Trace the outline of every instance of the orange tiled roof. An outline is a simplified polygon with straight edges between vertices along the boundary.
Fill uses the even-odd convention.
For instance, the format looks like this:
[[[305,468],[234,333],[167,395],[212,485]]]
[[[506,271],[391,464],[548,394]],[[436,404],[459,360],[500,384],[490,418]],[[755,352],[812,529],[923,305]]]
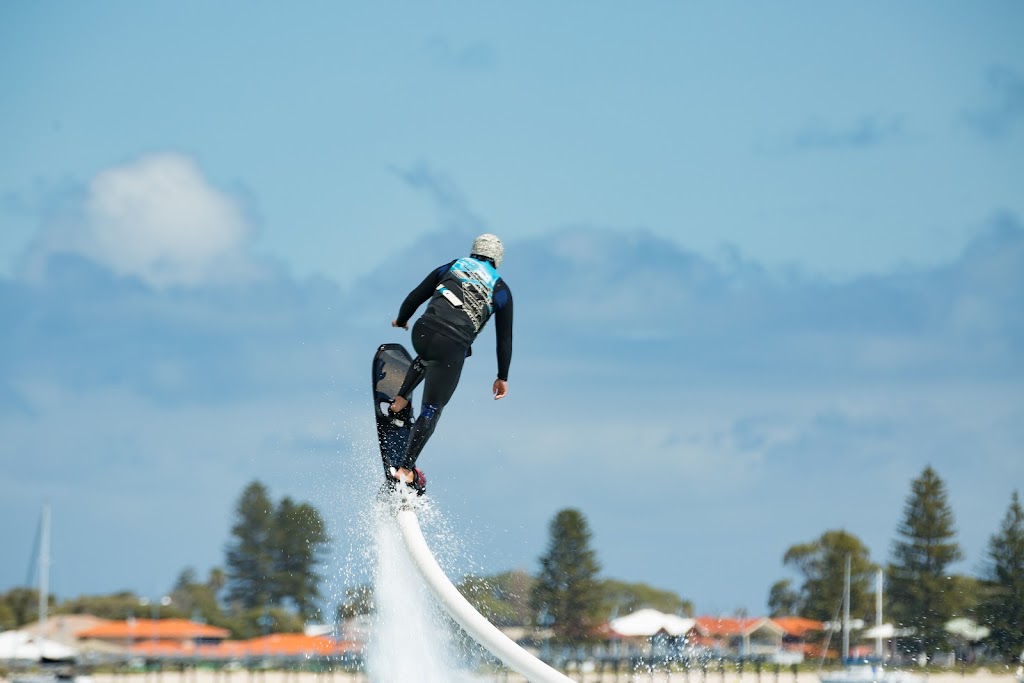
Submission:
[[[193,645],[192,643],[173,640],[145,640],[134,643],[131,647],[132,654],[139,656],[160,658],[191,657],[202,659],[235,659],[253,656],[326,656],[337,655],[358,649],[357,644],[349,641],[338,641],[325,637],[313,637],[300,634],[274,634],[265,637],[242,641],[225,640],[214,644]]]
[[[190,640],[198,638],[211,639],[226,639],[231,632],[225,629],[183,619],[138,619],[133,621],[112,621],[77,632],[76,637],[80,639],[88,638],[106,640]]]
[[[809,632],[814,631],[821,631],[825,625],[822,622],[801,617],[779,617],[771,619],[777,624],[789,635],[798,637],[802,637]]]
[[[341,653],[347,649],[346,644],[324,636],[309,636],[302,634],[280,633],[245,641],[250,654],[289,655],[319,655],[323,656]]]
[[[698,635],[692,635],[687,638],[687,640],[690,645],[702,647],[713,647],[718,644],[713,637]]]
[[[751,632],[767,620],[763,618],[737,618],[704,616],[696,618],[698,631],[707,635],[741,635]]]
[[[303,634],[275,634],[244,641],[223,641],[217,644],[199,646],[196,651],[197,656],[215,658],[237,658],[249,656],[327,656],[341,654],[358,649],[358,645],[350,641],[337,641],[331,638],[319,636],[307,636]]]

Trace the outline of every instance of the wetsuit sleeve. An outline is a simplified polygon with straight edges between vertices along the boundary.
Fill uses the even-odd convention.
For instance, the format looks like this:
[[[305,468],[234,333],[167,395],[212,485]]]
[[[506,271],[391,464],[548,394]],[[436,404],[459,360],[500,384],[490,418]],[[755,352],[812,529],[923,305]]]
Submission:
[[[511,292],[503,280],[499,280],[494,292],[495,314],[495,325],[498,372],[497,377],[507,382],[512,353],[513,321],[513,304]]]
[[[409,293],[401,305],[396,321],[401,326],[407,325],[417,308],[429,299],[443,276],[450,268],[454,260],[433,271],[415,288]]]

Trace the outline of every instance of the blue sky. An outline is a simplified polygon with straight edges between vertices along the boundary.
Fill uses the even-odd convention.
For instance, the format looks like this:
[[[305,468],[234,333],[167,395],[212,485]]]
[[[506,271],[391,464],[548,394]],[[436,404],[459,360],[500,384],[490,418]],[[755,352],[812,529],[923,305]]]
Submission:
[[[884,563],[912,480],[930,463],[947,483],[966,558],[957,569],[977,573],[1013,491],[1024,487],[1024,90],[1024,12],[1019,3],[781,4],[445,3],[387,6],[364,3],[23,3],[0,8],[0,270],[0,537],[14,559],[0,563],[0,589],[24,582],[39,508],[48,499],[55,509],[53,589],[62,596],[118,590],[165,592],[181,568],[220,564],[236,496],[251,479],[325,510],[338,553],[329,570],[334,591],[359,540],[359,509],[376,476],[365,368],[376,344],[407,339],[387,326],[405,293],[432,267],[463,253],[476,232],[496,231],[507,244],[505,275],[516,298],[516,345],[507,400],[490,401],[493,333],[481,336],[458,393],[422,460],[435,498],[467,545],[463,560],[473,570],[535,569],[554,513],[574,505],[588,517],[605,575],[674,589],[704,612],[762,611],[786,548],[840,526],[858,535]]]

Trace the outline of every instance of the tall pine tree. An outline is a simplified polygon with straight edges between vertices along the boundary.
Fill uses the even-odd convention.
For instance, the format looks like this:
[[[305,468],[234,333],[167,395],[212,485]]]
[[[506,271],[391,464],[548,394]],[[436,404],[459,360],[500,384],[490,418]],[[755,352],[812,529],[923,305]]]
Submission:
[[[888,597],[891,615],[901,626],[915,629],[915,637],[902,643],[908,649],[926,653],[930,659],[936,652],[948,646],[948,637],[943,625],[953,617],[959,601],[957,595],[950,589],[954,582],[949,572],[950,565],[963,557],[955,538],[954,516],[948,502],[945,484],[929,465],[923,471],[920,477],[912,482],[911,493],[905,504],[903,520],[898,527],[889,568]]]
[[[600,589],[596,579],[599,569],[595,553],[590,546],[591,533],[585,518],[577,509],[566,509],[559,512],[550,524],[550,539],[546,554],[540,558],[541,570],[531,593],[531,607],[537,620],[543,614],[547,615],[556,640],[565,643],[580,643],[592,638],[602,606]]]
[[[989,562],[984,579],[984,597],[979,609],[984,624],[992,630],[986,642],[997,652],[1008,661],[1014,660],[1024,652],[1024,509],[1021,504],[1018,492],[1014,491],[1011,502],[998,533],[990,537],[987,555]]]
[[[229,602],[245,610],[289,609],[306,619],[314,617],[320,599],[319,584],[321,579],[316,570],[328,539],[324,522],[317,509],[307,503],[297,504],[288,496],[275,506],[269,496],[266,487],[258,481],[246,486],[238,502],[231,540],[227,547],[227,585]]]
[[[276,508],[273,523],[273,600],[275,604],[282,605],[289,600],[297,612],[307,620],[312,618],[317,612],[317,604],[320,599],[319,584],[321,578],[316,570],[324,546],[328,541],[323,520],[318,511],[309,504],[295,504],[290,497],[284,497]]]
[[[232,538],[226,549],[226,561],[228,577],[227,592],[228,601],[245,609],[264,608],[271,604],[274,591],[273,586],[274,555],[272,548],[273,520],[274,509],[266,488],[261,482],[254,481],[245,488],[237,504],[235,522],[231,530]]]

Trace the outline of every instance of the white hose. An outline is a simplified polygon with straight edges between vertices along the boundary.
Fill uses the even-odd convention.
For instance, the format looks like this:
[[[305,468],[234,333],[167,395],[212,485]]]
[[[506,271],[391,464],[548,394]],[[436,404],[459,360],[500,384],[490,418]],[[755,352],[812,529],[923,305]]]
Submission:
[[[399,512],[397,518],[406,547],[417,568],[431,590],[453,619],[472,637],[506,665],[528,679],[532,683],[573,683],[572,680],[535,657],[515,643],[479,613],[472,606],[458,591],[441,569],[426,543],[414,510],[405,509]]]

